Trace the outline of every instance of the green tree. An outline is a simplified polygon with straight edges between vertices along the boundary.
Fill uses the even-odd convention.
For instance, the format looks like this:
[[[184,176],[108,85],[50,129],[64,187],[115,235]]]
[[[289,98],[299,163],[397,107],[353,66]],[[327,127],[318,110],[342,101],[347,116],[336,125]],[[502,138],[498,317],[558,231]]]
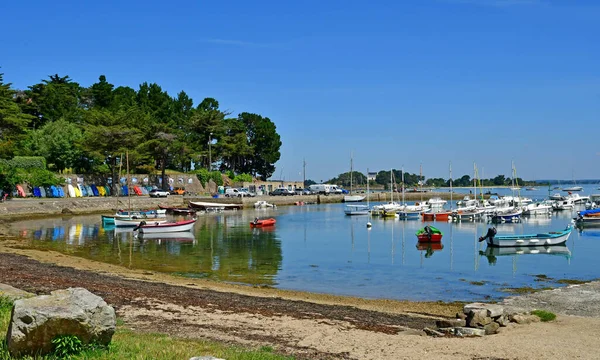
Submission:
[[[55,121],[61,118],[77,122],[79,121],[80,97],[82,94],[82,90],[78,83],[74,82],[67,76],[62,77],[57,74],[49,76],[50,80],[44,80],[40,83],[29,87],[29,90],[25,91],[26,99],[22,102],[24,111],[35,117],[34,128],[39,128],[49,121]]]
[[[95,159],[108,166],[113,179],[117,179],[117,172],[119,161],[129,151],[134,159],[137,155],[133,150],[139,143],[142,136],[141,132],[136,128],[128,126],[128,111],[120,111],[115,113],[103,110],[92,110],[87,112],[86,122],[87,124],[83,139],[81,143],[83,149],[88,152],[90,158]],[[113,181],[113,194],[114,192],[117,181]]]
[[[268,118],[257,114],[245,113],[239,114],[238,118],[245,124],[248,141],[254,152],[251,158],[246,162],[244,172],[249,172],[256,176],[260,175],[261,180],[265,180],[271,176],[275,169],[274,165],[280,158],[280,148],[282,144],[278,133],[277,133],[275,124]]]
[[[61,172],[66,168],[74,167],[83,154],[79,146],[83,136],[82,132],[76,124],[70,123],[63,119],[57,121],[48,123],[40,129],[33,131],[25,142],[25,147],[31,151],[31,155],[44,156],[49,166]]]
[[[90,87],[90,91],[92,99],[92,103],[94,107],[107,108],[111,106],[114,97],[113,90],[114,86],[106,81],[105,75],[101,75],[98,82],[94,84]]]
[[[0,158],[9,158],[14,155],[19,142],[26,134],[28,125],[33,121],[34,117],[30,115],[22,113],[20,108],[15,101],[15,91],[11,89],[11,83],[3,83],[3,74],[0,72]]]

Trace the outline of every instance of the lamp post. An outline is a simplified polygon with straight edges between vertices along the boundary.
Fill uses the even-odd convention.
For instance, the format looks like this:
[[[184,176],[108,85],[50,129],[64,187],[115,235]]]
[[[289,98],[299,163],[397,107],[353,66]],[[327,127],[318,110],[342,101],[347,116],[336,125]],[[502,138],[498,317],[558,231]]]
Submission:
[[[209,149],[209,171],[212,171],[212,158],[211,153],[212,135],[213,134],[212,131],[209,135],[209,143],[208,141]]]

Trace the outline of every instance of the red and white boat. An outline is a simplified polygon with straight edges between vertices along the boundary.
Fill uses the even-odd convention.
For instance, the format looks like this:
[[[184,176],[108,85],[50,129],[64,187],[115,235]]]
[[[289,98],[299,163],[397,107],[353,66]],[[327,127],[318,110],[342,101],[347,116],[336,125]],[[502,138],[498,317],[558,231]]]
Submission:
[[[272,218],[268,218],[270,219],[255,219],[254,221],[250,222],[250,227],[263,227],[274,226],[276,222],[276,219]]]
[[[196,220],[192,219],[193,220],[178,221],[169,223],[165,222],[161,223],[149,221],[150,222],[143,221],[138,224],[134,229],[134,231],[137,230],[141,233],[155,233],[178,232],[183,232],[192,230]]]

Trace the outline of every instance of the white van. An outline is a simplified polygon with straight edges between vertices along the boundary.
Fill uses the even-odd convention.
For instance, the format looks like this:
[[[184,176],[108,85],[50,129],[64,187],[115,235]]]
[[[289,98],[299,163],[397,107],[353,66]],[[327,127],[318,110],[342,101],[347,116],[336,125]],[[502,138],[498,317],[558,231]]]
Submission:
[[[342,193],[341,189],[338,189],[336,185],[326,184],[314,184],[309,186],[309,190],[313,193],[318,194],[323,194],[327,195],[329,194]]]
[[[225,197],[241,197],[242,195],[238,189],[236,188],[228,188],[226,189],[225,190]]]

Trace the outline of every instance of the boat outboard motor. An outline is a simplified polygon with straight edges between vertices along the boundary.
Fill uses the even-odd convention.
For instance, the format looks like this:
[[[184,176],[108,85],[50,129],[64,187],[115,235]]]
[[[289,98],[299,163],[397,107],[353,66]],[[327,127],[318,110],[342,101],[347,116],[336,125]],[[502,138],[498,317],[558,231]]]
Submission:
[[[146,223],[145,221],[141,221],[138,225],[134,227],[133,231],[136,231],[143,226],[147,224]]]
[[[484,240],[489,238],[491,240],[493,239],[497,232],[496,228],[494,227],[490,227],[492,228],[489,228],[486,235],[482,237],[479,237],[479,242],[484,241]]]

